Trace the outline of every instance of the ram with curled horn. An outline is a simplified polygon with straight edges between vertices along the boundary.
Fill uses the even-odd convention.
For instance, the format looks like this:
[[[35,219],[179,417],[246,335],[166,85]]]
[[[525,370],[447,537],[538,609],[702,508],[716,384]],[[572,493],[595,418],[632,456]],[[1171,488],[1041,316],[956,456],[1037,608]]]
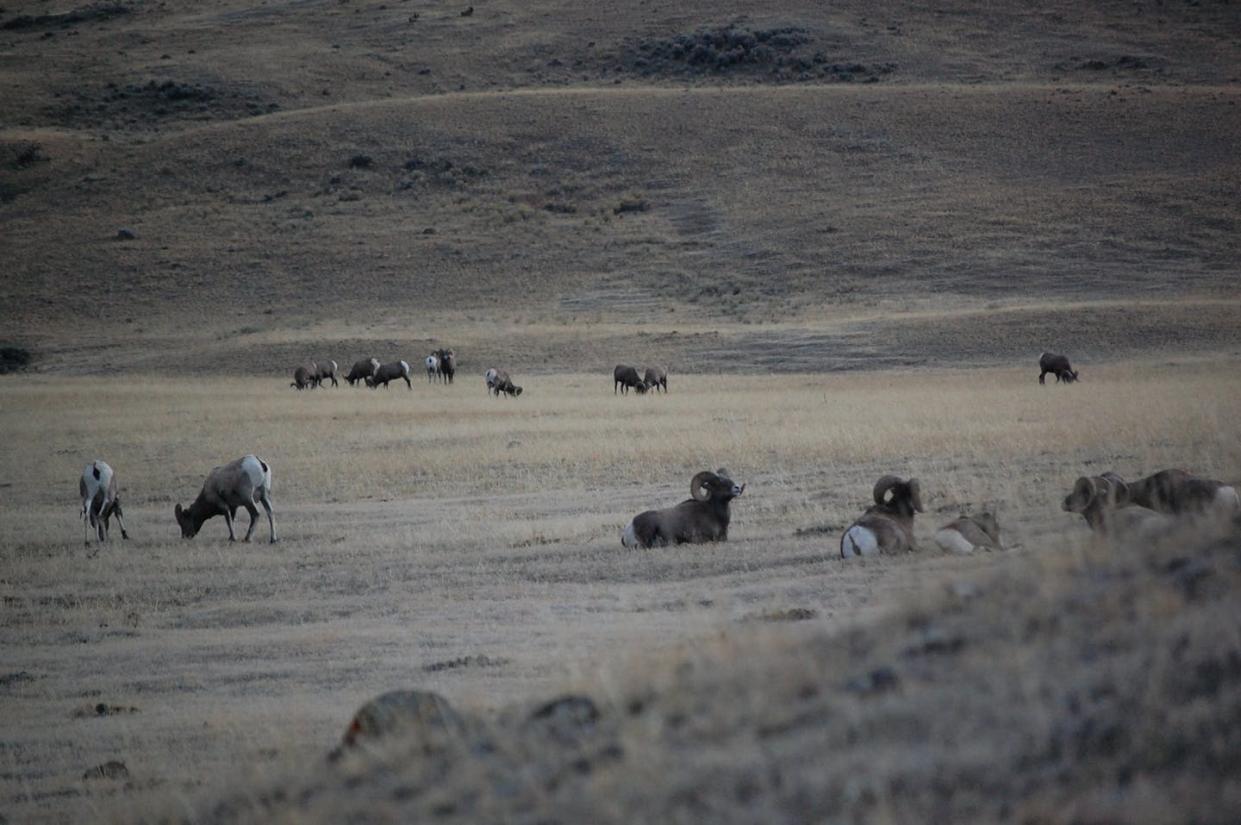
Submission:
[[[919,482],[915,479],[906,480],[894,475],[885,475],[876,482],[873,492],[875,504],[869,507],[843,534],[840,546],[842,559],[879,553],[907,552],[915,548],[913,525],[915,513],[923,512]]]
[[[1169,529],[1174,523],[1174,517],[1134,503],[1129,486],[1112,472],[1101,476],[1079,477],[1061,505],[1064,511],[1080,514],[1097,536],[1115,538],[1150,537]]]
[[[622,532],[622,545],[628,547],[651,547],[672,544],[726,541],[730,520],[730,501],[744,493],[745,485],[736,485],[727,469],[721,468],[715,472],[702,471],[694,475],[691,481],[691,498],[671,508],[646,511],[634,517]]]

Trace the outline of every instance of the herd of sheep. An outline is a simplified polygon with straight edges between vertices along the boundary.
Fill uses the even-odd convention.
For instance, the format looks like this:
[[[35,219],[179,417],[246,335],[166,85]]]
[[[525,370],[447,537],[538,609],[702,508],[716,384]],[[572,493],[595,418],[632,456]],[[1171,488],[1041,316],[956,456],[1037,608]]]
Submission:
[[[1241,514],[1241,501],[1234,487],[1178,469],[1167,469],[1131,483],[1114,473],[1079,478],[1061,506],[1064,511],[1081,514],[1092,530],[1101,535],[1149,535],[1171,526],[1178,520]],[[727,540],[731,501],[745,492],[745,485],[736,484],[726,469],[697,472],[691,480],[691,498],[672,507],[638,514],[622,529],[621,542],[624,547],[648,547]],[[236,540],[233,521],[239,507],[249,512],[250,522],[243,541],[251,540],[261,504],[267,515],[270,542],[277,541],[271,497],[272,477],[270,465],[250,454],[210,471],[196,500],[187,509],[177,504],[173,513],[185,539],[194,537],[206,520],[222,514],[231,540]],[[923,511],[919,480],[885,474],[873,487],[873,503],[844,532],[839,543],[841,558],[908,552],[916,547],[913,530],[915,514]],[[88,546],[90,526],[100,543],[106,540],[111,517],[116,516],[123,538],[127,537],[116,474],[106,462],[97,459],[86,466],[80,479],[81,511]],[[934,541],[945,552],[962,553],[1003,549],[998,521],[991,512],[960,516],[935,532]],[[402,377],[411,388],[409,364],[403,360],[384,364],[373,358],[357,361],[345,378],[352,386],[360,381],[373,388]],[[614,392],[667,390],[667,371],[659,366],[643,370],[619,364],[614,371]],[[337,385],[335,360],[297,367],[293,385],[299,389],[321,386],[326,379]],[[439,349],[425,360],[428,381],[452,382],[456,371],[456,357],[452,349]],[[1040,357],[1040,385],[1049,372],[1067,384],[1079,379],[1064,355],[1044,353]],[[489,394],[517,397],[523,392],[503,369],[489,368],[484,375]]]

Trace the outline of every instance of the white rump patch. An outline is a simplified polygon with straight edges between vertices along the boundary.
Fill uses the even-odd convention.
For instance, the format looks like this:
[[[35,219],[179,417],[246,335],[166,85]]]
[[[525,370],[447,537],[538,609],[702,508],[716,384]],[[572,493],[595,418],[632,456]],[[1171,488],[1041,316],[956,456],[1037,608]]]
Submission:
[[[934,539],[937,545],[946,552],[961,554],[968,554],[973,553],[976,547],[972,544],[958,531],[954,529],[947,528],[939,530],[935,535]]]
[[[83,496],[83,516],[94,510],[93,505],[96,497],[102,490],[103,496],[100,500],[100,508],[105,504],[107,494],[113,474],[113,469],[104,461],[93,461],[84,468],[82,481],[85,492]],[[95,468],[99,470],[99,478],[95,477]]]
[[[843,558],[849,558],[855,556],[867,556],[876,554],[879,550],[879,545],[877,537],[873,531],[865,527],[854,525],[847,530],[841,542],[841,553]]]
[[[1215,496],[1215,507],[1223,513],[1235,512],[1241,509],[1241,497],[1238,496],[1236,489],[1230,486],[1223,486],[1218,489]]]
[[[638,547],[639,543],[635,533],[634,522],[631,520],[624,529],[622,533],[622,545],[626,547]]]
[[[410,372],[410,365],[405,361],[403,360],[399,362],[403,371],[407,376]]]
[[[266,473],[263,468],[263,463],[254,454],[249,454],[244,457],[242,463],[242,468],[249,478],[252,485],[256,490],[261,487],[265,488],[269,493],[271,489],[271,481],[270,464]]]

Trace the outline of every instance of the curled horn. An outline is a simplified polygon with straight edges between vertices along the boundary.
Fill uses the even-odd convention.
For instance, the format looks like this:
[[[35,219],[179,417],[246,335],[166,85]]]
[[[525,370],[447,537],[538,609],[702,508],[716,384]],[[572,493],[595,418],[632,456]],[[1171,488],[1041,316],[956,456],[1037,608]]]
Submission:
[[[916,512],[924,512],[920,496],[920,487],[919,482],[915,479],[910,479],[908,483],[911,498],[913,506]]]
[[[1094,480],[1088,477],[1082,477],[1078,478],[1074,486],[1073,493],[1074,497],[1079,497],[1087,501],[1093,501],[1098,492]]]
[[[888,491],[893,487],[901,483],[901,479],[894,475],[885,475],[876,482],[874,489],[874,498],[876,503],[881,505],[885,503],[885,497]]]
[[[692,498],[698,501],[704,501],[708,499],[710,494],[708,487],[709,484],[718,479],[717,475],[709,471],[701,471],[694,476],[691,481],[691,494]]]
[[[1104,476],[1108,483],[1108,488],[1107,493],[1111,504],[1115,506],[1122,506],[1129,502],[1129,489],[1128,484],[1119,477],[1114,474]]]

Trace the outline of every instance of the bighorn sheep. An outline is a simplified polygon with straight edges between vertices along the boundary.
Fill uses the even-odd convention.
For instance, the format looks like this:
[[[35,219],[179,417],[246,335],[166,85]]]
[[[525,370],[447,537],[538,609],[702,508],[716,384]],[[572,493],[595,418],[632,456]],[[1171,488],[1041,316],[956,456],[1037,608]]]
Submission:
[[[315,376],[313,371],[306,366],[298,366],[295,370],[293,376],[293,382],[289,385],[300,391],[315,386]]]
[[[382,384],[386,390],[390,380],[403,379],[409,389],[413,389],[410,379],[411,369],[407,361],[402,360],[381,365],[372,376],[365,378],[368,387],[375,388]]]
[[[258,513],[255,502],[261,503],[269,520],[269,540],[273,543],[277,541],[271,499],[271,469],[265,462],[251,454],[214,469],[209,473],[197,498],[189,508],[184,508],[178,503],[173,511],[185,539],[193,538],[206,520],[217,515],[223,515],[228,529],[230,541],[235,541],[233,522],[237,507],[243,507],[250,513],[250,522],[244,541],[249,541],[255,529]]]
[[[515,398],[522,393],[522,387],[514,385],[508,373],[504,369],[490,368],[485,375],[489,392],[493,392],[497,397],[503,393]]]
[[[1173,523],[1171,516],[1131,503],[1128,486],[1116,477],[1099,476],[1087,477],[1078,477],[1072,490],[1062,503],[1062,510],[1081,514],[1091,528],[1101,536],[1115,535],[1151,534],[1163,530]]]
[[[428,382],[434,382],[435,378],[439,375],[440,369],[440,361],[437,355],[433,353],[425,358],[425,366]]]
[[[84,526],[84,543],[89,546],[89,528],[94,526],[99,543],[105,541],[108,533],[110,516],[115,515],[121,528],[122,538],[129,539],[123,520],[123,512],[119,498],[117,479],[112,468],[104,461],[96,460],[85,466],[80,481],[80,493],[82,500],[81,516]]]
[[[1066,355],[1044,352],[1040,355],[1039,364],[1040,368],[1039,383],[1044,385],[1046,374],[1051,373],[1056,376],[1057,382],[1071,383],[1077,380],[1079,376],[1077,371],[1072,370],[1069,360]]]
[[[1211,513],[1230,515],[1241,509],[1241,501],[1235,488],[1222,482],[1199,477],[1180,469],[1166,469],[1133,482],[1127,482],[1115,473],[1104,473],[1103,477],[1125,486],[1128,492],[1128,502],[1159,512],[1173,515]]]
[[[349,373],[345,376],[345,380],[352,386],[357,382],[373,377],[375,373],[380,367],[380,362],[375,358],[356,361]]]
[[[878,480],[873,491],[874,503],[847,529],[842,537],[840,547],[842,558],[871,555],[880,552],[889,553],[914,550],[913,524],[915,513],[923,512],[919,484],[916,479],[903,480],[895,475],[885,475]]]
[[[337,372],[338,374],[338,364],[333,360],[329,360],[316,363],[315,380],[317,385],[321,385],[325,379],[330,379],[333,387],[338,387]]]
[[[626,394],[631,387],[641,394],[645,393],[648,388],[635,367],[626,365],[617,365],[614,369],[614,396],[619,388],[622,394]]]
[[[936,532],[934,539],[937,545],[946,552],[965,554],[973,553],[976,549],[997,550],[1004,549],[1000,536],[1000,530],[997,519],[991,512],[983,512],[976,515],[963,515],[949,523]]]
[[[663,392],[667,393],[667,371],[664,367],[658,366],[649,366],[645,370],[643,381],[649,388],[658,390],[662,388]]]
[[[701,471],[691,479],[691,498],[671,508],[647,511],[635,516],[623,530],[621,540],[623,546],[648,548],[658,545],[726,541],[730,519],[729,505],[732,499],[743,494],[746,485],[736,486],[726,469],[720,468],[717,472]]]
[[[433,354],[439,359],[439,372],[442,379],[445,383],[453,383],[455,375],[455,352],[451,349],[439,349]]]

